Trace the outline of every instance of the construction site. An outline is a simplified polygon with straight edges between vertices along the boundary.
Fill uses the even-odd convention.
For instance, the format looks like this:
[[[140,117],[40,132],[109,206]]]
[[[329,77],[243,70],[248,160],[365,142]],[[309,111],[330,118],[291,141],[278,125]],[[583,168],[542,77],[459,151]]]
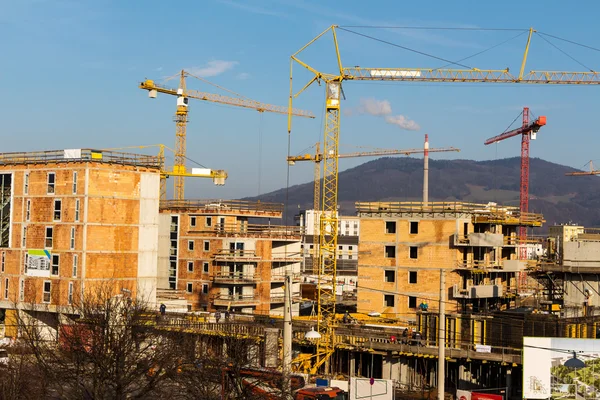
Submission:
[[[146,78],[137,86],[152,98],[169,95],[175,102],[175,148],[159,145],[100,148],[74,148],[0,153],[0,337],[16,342],[26,334],[22,322],[41,327],[43,341],[60,342],[65,330],[87,320],[75,304],[97,288],[110,286],[113,296],[145,299],[151,312],[144,326],[160,335],[182,334],[190,348],[189,358],[201,360],[206,354],[225,355],[237,340],[254,356],[245,363],[245,384],[279,373],[291,397],[278,397],[260,384],[251,389],[265,398],[324,399],[464,399],[511,399],[551,397],[529,397],[523,392],[536,386],[524,375],[524,337],[600,339],[600,229],[571,224],[548,226],[542,213],[529,211],[529,144],[546,125],[546,116],[534,117],[526,106],[519,116],[518,126],[480,143],[483,147],[517,136],[521,141],[520,204],[429,199],[429,154],[460,152],[456,147],[429,147],[429,135],[424,135],[423,147],[340,153],[343,86],[356,82],[548,85],[599,85],[598,72],[524,72],[533,29],[529,31],[520,71],[471,69],[367,68],[346,65],[336,35],[341,28],[334,24],[291,56],[289,103],[285,106],[262,103],[234,93],[223,95],[189,89],[194,74],[181,69],[173,86]],[[194,180],[208,180],[218,186],[227,185],[227,170],[191,166],[185,147],[190,103],[206,102],[286,116],[288,136],[299,119],[311,120],[323,137],[310,154],[277,154],[291,168],[302,162],[314,162],[313,206],[289,216],[290,204],[256,200],[188,198],[185,183]],[[423,156],[421,201],[357,201],[353,215],[340,214],[339,158],[404,156]],[[318,40],[333,40],[338,69],[324,73],[302,58],[303,52]],[[325,90],[322,126],[317,128],[313,112],[293,107],[294,100],[316,82]],[[297,68],[311,75],[308,83],[291,79]],[[580,398],[600,398],[600,388],[588,388],[586,392]],[[223,379],[222,400],[227,398],[228,385]],[[173,165],[167,165],[167,152],[173,152]],[[597,175],[594,169],[572,175]]]

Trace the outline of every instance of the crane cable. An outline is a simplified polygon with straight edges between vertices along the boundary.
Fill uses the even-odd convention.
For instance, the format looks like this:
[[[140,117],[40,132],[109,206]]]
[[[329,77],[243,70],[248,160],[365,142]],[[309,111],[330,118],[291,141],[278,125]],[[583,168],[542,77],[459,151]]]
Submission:
[[[551,42],[543,36],[541,35],[536,35],[538,36],[549,44],[556,49],[577,63],[585,68],[591,72],[595,72],[595,71],[576,59],[572,56]]]
[[[391,42],[371,36],[367,35],[354,31],[340,27],[339,29],[360,36],[382,43],[387,44],[391,46],[399,48],[418,54],[435,59],[448,63],[454,64],[469,69],[473,69],[472,67],[459,63],[454,63],[453,61],[440,57],[427,53],[413,49]]]

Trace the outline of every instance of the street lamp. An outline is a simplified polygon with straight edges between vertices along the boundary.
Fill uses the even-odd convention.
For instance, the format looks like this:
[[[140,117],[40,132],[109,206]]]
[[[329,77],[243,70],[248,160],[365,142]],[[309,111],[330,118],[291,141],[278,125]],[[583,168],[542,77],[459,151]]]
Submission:
[[[573,351],[573,358],[568,359],[563,365],[569,368],[578,369],[584,368],[585,364],[582,360],[578,359],[575,351]]]
[[[306,332],[305,337],[305,339],[312,340],[317,340],[321,338],[321,334],[318,332],[316,330],[315,332],[313,327],[311,327],[310,331]]]

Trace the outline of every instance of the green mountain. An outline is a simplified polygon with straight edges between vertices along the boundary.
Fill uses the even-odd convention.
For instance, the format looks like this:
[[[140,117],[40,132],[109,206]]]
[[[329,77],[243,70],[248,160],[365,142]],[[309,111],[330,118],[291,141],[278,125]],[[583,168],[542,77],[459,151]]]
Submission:
[[[488,161],[456,160],[430,160],[429,175],[429,201],[461,201],[481,203],[496,202],[503,205],[519,206],[520,168],[520,157]],[[575,169],[533,157],[530,161],[530,211],[544,214],[548,226],[563,223],[575,223],[590,227],[600,227],[600,179],[595,176],[564,176]],[[371,161],[339,173],[339,199],[342,214],[355,215],[354,202],[359,201],[418,201],[422,200],[423,176],[423,159],[386,157]],[[287,198],[287,221],[291,224],[293,215],[300,209],[312,208],[313,182],[289,187]],[[286,203],[286,188],[247,199]]]

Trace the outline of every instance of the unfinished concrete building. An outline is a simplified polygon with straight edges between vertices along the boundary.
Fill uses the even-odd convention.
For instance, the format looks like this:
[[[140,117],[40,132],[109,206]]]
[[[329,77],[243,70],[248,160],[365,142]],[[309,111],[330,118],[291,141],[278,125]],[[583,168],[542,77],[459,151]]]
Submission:
[[[283,204],[222,200],[170,200],[161,202],[159,244],[159,268],[162,278],[159,282],[158,291],[159,300],[165,303],[168,308],[178,307],[182,311],[204,311],[229,310],[235,313],[283,314],[284,292],[284,277],[288,271],[293,275],[292,296],[297,302],[300,296],[301,242],[301,227],[273,225],[271,220],[281,220],[283,212]]]
[[[550,227],[549,231],[547,251],[538,264],[535,275],[543,288],[539,298],[539,307],[565,317],[580,317],[597,315],[600,307],[600,229],[573,225],[559,225]]]
[[[16,309],[31,309],[47,313],[43,318],[51,332],[56,330],[59,313],[70,314],[72,300],[95,285],[109,281],[117,293],[123,288],[150,300],[154,300],[157,280],[157,249],[160,161],[157,157],[86,149],[0,154],[0,307],[10,322]]]
[[[517,209],[512,207],[501,207],[493,203],[486,205],[454,202],[442,203],[431,203],[373,202],[356,204],[361,223],[359,246],[358,286],[358,312],[377,312],[405,319],[413,319],[421,304],[437,309],[440,287],[440,269],[445,270],[445,284],[448,298],[457,302],[446,305],[449,312],[481,311],[491,309],[506,309],[514,306],[517,292],[517,274],[525,269],[526,262],[519,259],[517,237],[518,225],[541,226],[543,219],[540,214],[520,215]]]
[[[355,216],[339,216],[338,227],[338,239],[337,282],[336,291],[339,303],[354,306],[356,298],[356,285],[358,278],[358,245],[360,229],[360,219]],[[319,228],[318,211],[312,210],[304,210],[295,216],[296,222],[304,231],[302,242],[303,265],[302,269],[303,281],[303,298],[315,298],[318,271],[315,270],[313,261],[318,255]]]

